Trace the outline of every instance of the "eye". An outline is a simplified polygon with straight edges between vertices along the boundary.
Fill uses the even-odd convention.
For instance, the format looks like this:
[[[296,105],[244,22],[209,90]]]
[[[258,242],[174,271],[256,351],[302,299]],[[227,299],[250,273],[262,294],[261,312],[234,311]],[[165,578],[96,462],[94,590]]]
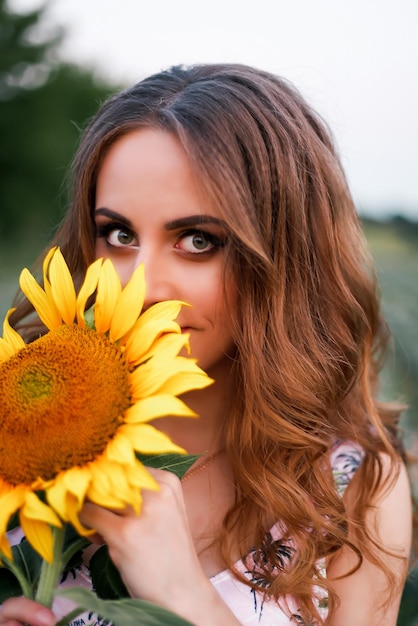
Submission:
[[[221,247],[221,242],[218,237],[210,233],[199,231],[189,231],[181,236],[181,240],[178,246],[184,252],[192,254],[197,254],[208,253],[220,247]]]
[[[109,244],[115,247],[120,247],[124,246],[135,245],[136,239],[134,235],[130,231],[118,228],[108,232],[107,239]]]
[[[108,246],[118,248],[133,246],[137,246],[138,244],[135,234],[128,228],[113,224],[106,224],[97,228],[97,237],[105,239]]]

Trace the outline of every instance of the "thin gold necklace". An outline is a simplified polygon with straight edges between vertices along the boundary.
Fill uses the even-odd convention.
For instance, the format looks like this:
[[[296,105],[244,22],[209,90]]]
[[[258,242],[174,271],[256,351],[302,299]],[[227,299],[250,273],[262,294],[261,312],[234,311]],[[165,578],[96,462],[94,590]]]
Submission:
[[[207,468],[223,451],[223,449],[221,449],[207,456],[203,463],[193,465],[182,477],[181,481],[184,482],[194,476],[201,471]]]

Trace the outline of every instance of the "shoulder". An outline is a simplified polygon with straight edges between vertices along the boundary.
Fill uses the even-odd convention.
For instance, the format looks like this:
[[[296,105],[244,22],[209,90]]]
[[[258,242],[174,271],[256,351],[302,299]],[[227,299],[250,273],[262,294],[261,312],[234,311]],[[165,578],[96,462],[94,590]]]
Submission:
[[[396,543],[398,538],[399,549],[405,552],[401,546],[410,546],[412,534],[412,507],[411,486],[407,470],[401,459],[392,460],[388,454],[382,453],[379,456],[381,467],[381,479],[379,489],[373,493],[373,499],[369,501],[368,511],[366,515],[366,522],[369,528],[375,533],[377,541],[385,548],[397,550]],[[347,506],[353,504],[362,485],[357,485],[357,481],[353,481],[353,484],[347,492],[345,498]]]
[[[371,550],[364,551],[365,543],[360,543],[363,560],[358,568],[358,558],[347,546],[334,556],[327,568],[327,576],[339,598],[340,604],[330,620],[330,626],[344,626],[348,623],[354,623],[358,626],[395,626],[402,591],[410,555],[412,536],[412,509],[410,483],[406,469],[401,460],[393,460],[386,454],[380,454],[382,479],[380,488],[374,493],[373,500],[368,502],[363,523]],[[361,481],[354,480],[343,496],[347,509],[355,509],[360,491],[367,489],[367,476]],[[349,536],[355,543],[358,529],[349,524]]]
[[[401,538],[400,542],[409,546],[412,532],[412,504],[410,480],[405,466],[400,458],[392,458],[386,453],[380,453],[378,457],[380,464],[380,478],[378,490],[372,490],[372,486],[375,482],[375,476],[370,476],[370,482],[367,475],[362,475],[362,480],[355,479],[358,470],[361,466],[365,458],[365,451],[359,444],[349,441],[338,441],[333,446],[330,452],[330,463],[337,491],[344,499],[346,506],[349,510],[356,506],[360,492],[370,491],[370,498],[367,504],[366,523],[371,533],[375,533],[382,546],[389,546],[390,540],[397,536]]]

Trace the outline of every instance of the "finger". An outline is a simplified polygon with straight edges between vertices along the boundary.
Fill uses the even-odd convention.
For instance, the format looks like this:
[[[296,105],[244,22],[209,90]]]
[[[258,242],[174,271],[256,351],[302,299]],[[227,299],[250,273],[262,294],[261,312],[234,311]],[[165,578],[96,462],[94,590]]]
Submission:
[[[82,524],[88,528],[92,528],[98,531],[93,537],[102,537],[100,528],[105,527],[112,526],[119,514],[114,511],[106,509],[105,508],[90,502],[85,502],[79,514],[79,518]]]
[[[0,608],[0,624],[10,626],[26,624],[30,626],[54,626],[56,623],[56,619],[52,611],[27,598],[19,597],[17,598],[11,598],[5,601]]]
[[[99,546],[104,544],[105,542],[103,536],[97,532],[95,532],[93,533],[88,535],[88,540],[93,544]]]
[[[180,479],[172,472],[155,468],[147,467],[147,471],[156,479],[160,486],[160,492],[167,490],[173,493],[176,501],[180,509],[185,511],[183,493]],[[158,492],[147,490],[144,489],[142,493],[144,501],[147,499],[151,499],[158,496]]]
[[[129,505],[121,509],[108,509],[90,502],[85,502],[80,512],[79,517],[81,522],[85,527],[94,529],[100,538],[99,543],[102,537],[107,544],[112,536],[121,532],[122,524],[127,528],[125,522],[131,520],[136,522],[140,517],[144,518],[148,512],[159,510],[161,506],[174,506],[182,513],[183,517],[186,516],[186,511],[180,481],[174,473],[154,468],[147,468],[157,481],[160,487],[158,491],[142,489],[142,506],[139,514]],[[97,543],[93,537],[92,542]]]

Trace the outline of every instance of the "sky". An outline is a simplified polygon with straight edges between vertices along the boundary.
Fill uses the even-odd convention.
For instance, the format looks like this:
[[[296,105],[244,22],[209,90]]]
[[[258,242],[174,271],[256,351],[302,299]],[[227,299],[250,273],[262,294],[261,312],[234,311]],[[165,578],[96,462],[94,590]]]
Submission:
[[[209,62],[236,62],[249,64],[283,76],[292,82],[329,124],[336,140],[353,195],[360,212],[378,217],[399,213],[418,221],[418,0],[211,0],[207,3],[196,0],[49,0],[44,29],[61,24],[67,33],[60,52],[62,57],[92,69],[118,83],[129,85],[151,73],[175,64]],[[12,9],[23,10],[39,6],[41,0],[9,0]]]

